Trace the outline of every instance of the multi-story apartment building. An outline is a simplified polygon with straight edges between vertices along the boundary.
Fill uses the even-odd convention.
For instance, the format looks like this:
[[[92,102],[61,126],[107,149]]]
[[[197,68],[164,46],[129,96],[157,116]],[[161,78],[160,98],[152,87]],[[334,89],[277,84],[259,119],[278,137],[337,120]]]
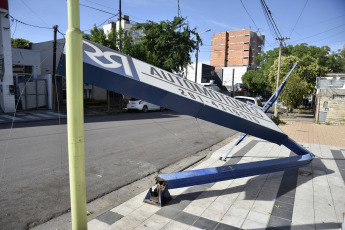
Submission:
[[[258,64],[254,58],[260,53],[262,48],[264,45],[265,35],[259,35],[249,29],[243,29],[239,30],[217,33],[211,38],[211,57],[210,64],[217,69],[221,69],[224,67],[247,67],[247,69],[255,69]]]

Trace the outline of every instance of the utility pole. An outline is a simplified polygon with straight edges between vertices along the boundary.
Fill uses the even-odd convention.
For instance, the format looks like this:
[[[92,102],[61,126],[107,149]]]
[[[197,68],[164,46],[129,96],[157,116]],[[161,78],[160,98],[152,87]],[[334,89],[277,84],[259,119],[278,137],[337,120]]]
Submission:
[[[196,61],[195,74],[195,83],[197,83],[197,76],[198,62],[198,58],[199,44],[199,39],[197,35],[197,47],[195,57],[196,57]]]
[[[56,51],[57,37],[58,25],[54,25],[53,27],[54,31],[53,51],[53,66],[52,73],[53,97],[53,108],[54,110],[58,110],[58,105],[57,100],[58,102],[57,94],[58,94],[56,82]]]
[[[121,5],[121,0],[119,0],[119,32],[121,32],[122,28],[121,22],[122,18]],[[122,34],[119,34],[119,50],[121,53],[122,49],[122,39],[121,41],[122,37]]]
[[[68,29],[66,35],[66,73],[67,105],[67,119],[68,141],[69,171],[71,212],[72,230],[87,230],[86,197],[85,168],[85,153],[84,134],[83,81],[83,64],[82,33],[80,30],[80,25],[79,0],[67,0],[68,24]]]
[[[196,60],[195,75],[195,83],[197,83],[197,75],[198,59],[199,43],[200,39],[199,35],[203,33],[211,31],[211,29],[209,29],[204,31],[200,33],[199,33],[196,35],[195,35],[197,38],[197,43],[196,54],[195,58],[196,56]],[[192,40],[194,37],[193,35],[193,37]]]
[[[286,39],[291,39],[286,37],[285,38],[281,37],[283,38],[277,38],[275,39],[280,41],[279,53],[278,66],[277,80],[276,85],[276,90],[277,90],[280,84],[279,85],[280,79],[280,74],[281,60],[282,46],[282,42]],[[278,112],[277,101],[276,101],[274,109],[274,117],[278,117]],[[277,97],[278,95],[278,91],[276,95]]]
[[[231,92],[232,96],[233,98],[234,96],[234,80],[235,72],[235,68],[233,68],[232,79],[232,94]]]

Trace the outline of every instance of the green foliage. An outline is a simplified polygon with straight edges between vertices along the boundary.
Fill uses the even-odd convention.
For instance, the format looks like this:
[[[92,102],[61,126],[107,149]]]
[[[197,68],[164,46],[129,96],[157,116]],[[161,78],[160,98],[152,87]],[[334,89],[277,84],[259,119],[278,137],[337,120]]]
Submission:
[[[279,114],[277,117],[273,116],[271,117],[273,118],[271,118],[273,122],[277,125],[284,125],[287,123],[285,121],[281,120],[280,119]],[[277,208],[279,208],[278,206]]]
[[[11,39],[11,47],[14,48],[24,48],[24,49],[29,47],[30,41],[29,41],[25,39],[19,38],[15,38],[17,39]]]
[[[141,30],[144,34],[134,40],[130,34],[123,31],[124,30],[113,31],[106,37],[103,29],[99,29],[95,26],[90,32],[90,34],[84,34],[83,37],[88,40],[92,41],[112,49],[116,50],[171,72],[174,71],[179,72],[191,62],[190,53],[196,49],[197,45],[197,39],[201,42],[200,38],[196,31],[196,28],[190,29],[189,24],[186,20],[186,18],[179,17],[175,17],[173,21],[162,21],[158,23],[151,21],[137,24],[131,29],[134,31]],[[195,40],[190,38],[194,35],[197,36]]]
[[[336,72],[334,73],[340,72],[344,73],[345,71],[345,49],[341,50],[336,51],[338,52],[332,52],[332,54],[331,54],[326,62],[327,66],[330,68],[331,72]]]
[[[263,93],[266,89],[266,79],[264,75],[263,71],[259,70],[255,71],[253,70],[249,70],[251,71],[247,71],[242,77],[242,81],[243,83],[247,88],[248,90],[254,93]]]
[[[345,55],[344,56],[345,50],[340,51],[331,54],[331,49],[327,46],[318,47],[316,46],[309,46],[305,43],[293,46],[291,45],[282,48],[282,56],[294,56],[300,59],[304,59],[307,57],[311,57],[317,60],[317,64],[318,64],[320,68],[318,71],[317,76],[324,75],[329,72],[341,72],[345,71],[345,65],[344,61]],[[260,67],[262,71],[266,74],[269,68],[273,65],[275,60],[278,59],[279,53],[279,48],[275,48],[274,50],[270,50],[264,53],[262,53],[255,59],[260,62]]]
[[[134,29],[138,30],[139,29],[143,31],[143,35],[139,42],[143,46],[142,49],[146,51],[144,60],[147,62],[164,69],[168,71],[172,71],[179,72],[191,62],[190,53],[197,49],[197,40],[201,41],[199,36],[196,31],[196,28],[192,29],[190,28],[186,18],[180,17],[174,17],[174,21],[162,21],[158,23],[151,21],[144,23],[137,24]],[[195,36],[196,40],[190,38]]]
[[[308,77],[302,75],[308,73],[308,65],[306,66],[302,61],[298,65],[294,71],[289,77],[286,84],[284,89],[280,97],[280,100],[285,102],[290,108],[296,107],[301,104],[304,95],[308,94],[311,90],[307,81]],[[282,57],[281,62],[281,72],[280,85],[287,74],[293,66],[298,59],[297,57],[293,56],[287,57]],[[275,91],[276,87],[277,73],[278,65],[278,61],[277,59],[268,71],[268,83],[270,84],[270,88],[272,93]],[[305,62],[313,66],[318,64],[315,64],[316,60],[313,62]]]

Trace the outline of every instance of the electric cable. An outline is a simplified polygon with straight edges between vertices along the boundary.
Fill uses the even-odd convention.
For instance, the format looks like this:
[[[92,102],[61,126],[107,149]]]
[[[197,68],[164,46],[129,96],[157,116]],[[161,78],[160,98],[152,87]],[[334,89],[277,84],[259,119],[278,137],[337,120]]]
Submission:
[[[38,28],[45,29],[54,29],[51,27],[40,26],[29,24],[30,23],[26,23],[17,19],[10,15],[9,15],[11,18],[17,22],[18,22],[25,25]]]
[[[249,13],[244,4],[242,1],[243,0],[240,0],[240,1],[248,16],[249,16],[253,23],[256,27],[258,29],[259,31],[259,29],[255,22]]]
[[[293,32],[296,26],[300,19],[301,15],[302,15],[307,4],[309,0],[306,0],[305,4],[296,22],[289,36],[290,38],[291,36],[291,35]]]
[[[319,35],[330,31],[345,25],[345,24],[340,24],[342,25],[339,25],[330,29],[327,30],[313,35],[300,39],[294,41],[290,41],[295,43],[297,42],[305,39],[306,39],[317,36]]]

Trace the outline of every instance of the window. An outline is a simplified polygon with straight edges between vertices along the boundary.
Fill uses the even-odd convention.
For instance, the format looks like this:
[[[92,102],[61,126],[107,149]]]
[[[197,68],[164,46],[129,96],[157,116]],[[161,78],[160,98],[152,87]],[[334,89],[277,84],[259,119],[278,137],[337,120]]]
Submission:
[[[336,100],[345,101],[345,95],[333,95],[333,100]]]

